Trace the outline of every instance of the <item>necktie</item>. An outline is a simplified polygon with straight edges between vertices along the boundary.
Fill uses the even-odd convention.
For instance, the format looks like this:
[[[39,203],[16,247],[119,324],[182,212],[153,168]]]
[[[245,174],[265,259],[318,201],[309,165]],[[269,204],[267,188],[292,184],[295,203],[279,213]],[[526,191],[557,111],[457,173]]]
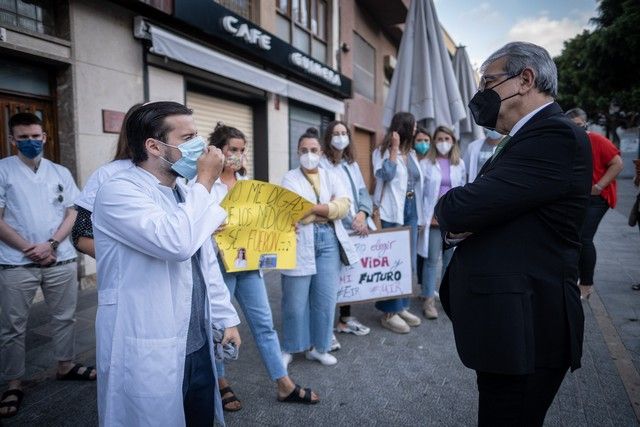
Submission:
[[[495,151],[490,160],[493,161],[508,142],[511,138],[510,134],[502,138],[502,139],[496,147]]]

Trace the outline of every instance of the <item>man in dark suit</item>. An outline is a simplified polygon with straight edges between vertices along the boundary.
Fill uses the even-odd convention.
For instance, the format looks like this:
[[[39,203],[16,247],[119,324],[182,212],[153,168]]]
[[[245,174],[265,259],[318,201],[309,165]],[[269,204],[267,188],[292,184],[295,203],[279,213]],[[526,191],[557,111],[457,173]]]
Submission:
[[[480,69],[483,73],[479,90],[469,105],[477,124],[506,134],[473,183],[450,190],[436,205],[436,216],[448,243],[458,245],[439,291],[443,306],[452,323],[459,356],[467,367],[476,370],[479,395],[479,426],[504,426],[541,425],[568,368],[574,370],[580,367],[584,318],[576,282],[581,230],[591,189],[591,151],[586,133],[563,116],[560,106],[553,101],[557,91],[557,70],[546,49],[529,43],[515,42],[506,45],[489,57]]]

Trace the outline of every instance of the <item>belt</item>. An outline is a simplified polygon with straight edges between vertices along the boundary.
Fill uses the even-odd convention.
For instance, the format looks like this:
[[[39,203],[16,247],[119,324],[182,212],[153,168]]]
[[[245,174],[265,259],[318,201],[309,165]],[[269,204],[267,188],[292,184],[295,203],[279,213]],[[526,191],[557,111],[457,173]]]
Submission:
[[[415,193],[412,189],[412,191],[407,191],[406,193],[406,197],[409,199],[413,199],[415,195]]]
[[[74,257],[73,259],[62,261],[47,265],[42,265],[35,263],[24,264],[20,265],[16,265],[0,264],[0,270],[10,269],[15,268],[46,268],[55,267],[72,263],[77,261]]]

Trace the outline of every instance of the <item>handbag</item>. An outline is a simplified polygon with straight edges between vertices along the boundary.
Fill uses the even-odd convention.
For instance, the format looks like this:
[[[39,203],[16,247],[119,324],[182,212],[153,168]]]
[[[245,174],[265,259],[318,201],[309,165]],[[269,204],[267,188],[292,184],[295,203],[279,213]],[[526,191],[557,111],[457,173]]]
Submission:
[[[628,222],[629,226],[634,227],[638,224],[638,221],[640,217],[640,193],[639,193],[634,204],[633,205],[629,215]]]

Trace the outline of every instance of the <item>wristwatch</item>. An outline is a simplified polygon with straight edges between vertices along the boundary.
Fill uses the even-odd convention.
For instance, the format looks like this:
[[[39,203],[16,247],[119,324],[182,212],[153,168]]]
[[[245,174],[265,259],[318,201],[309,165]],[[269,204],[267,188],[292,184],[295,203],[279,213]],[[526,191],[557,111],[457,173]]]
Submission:
[[[53,251],[56,251],[60,243],[56,240],[52,238],[48,240],[48,242],[50,245]]]

